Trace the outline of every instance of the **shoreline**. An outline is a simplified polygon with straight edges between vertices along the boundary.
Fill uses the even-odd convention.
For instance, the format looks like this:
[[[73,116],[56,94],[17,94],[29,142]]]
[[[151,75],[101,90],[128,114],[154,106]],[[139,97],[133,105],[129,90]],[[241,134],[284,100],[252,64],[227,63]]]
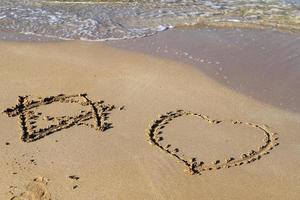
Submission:
[[[154,35],[145,37],[107,41],[95,41],[95,42],[114,47],[147,54],[191,64],[215,80],[228,87],[247,96],[283,109],[293,112],[300,113],[300,106],[296,103],[300,101],[300,91],[296,85],[300,85],[300,73],[295,66],[300,62],[299,55],[295,57],[296,61],[292,61],[286,60],[281,67],[276,63],[289,53],[293,56],[294,52],[300,51],[300,36],[294,33],[283,32],[278,30],[268,29],[259,29],[215,28],[209,28],[195,26],[175,28],[160,32]],[[6,33],[1,32],[0,38],[18,42],[68,42],[68,40],[59,40],[52,38],[46,38],[38,36]],[[289,80],[279,92],[284,97],[276,96],[278,92],[272,87],[272,91],[264,92],[268,89],[264,86],[262,74],[266,74],[263,76],[271,76],[265,80],[273,85],[284,80]],[[262,57],[258,58],[258,62],[254,63],[255,57],[261,55],[261,46],[265,52],[271,50],[273,55],[267,54],[265,55],[274,59],[273,63],[265,63]],[[293,47],[286,46],[285,49],[275,50],[271,49],[285,45],[285,41],[289,42],[294,41]],[[239,50],[224,46],[231,43],[235,46],[240,45],[239,49],[246,52],[243,55]],[[242,58],[221,58],[223,52],[231,57],[230,52]],[[249,72],[254,77],[258,77],[258,84],[246,77]],[[210,50],[211,55],[200,48],[201,44]],[[280,77],[279,73],[287,74],[293,77]],[[249,68],[242,72],[244,64]],[[265,65],[274,65],[273,70]],[[225,60],[225,67],[219,60]],[[251,44],[254,37],[256,44]],[[248,63],[237,63],[241,60]],[[219,44],[223,50],[218,49]],[[92,41],[82,41],[87,42],[95,43]],[[256,47],[257,53],[253,52]],[[176,41],[175,37],[180,38]],[[252,67],[251,62],[255,64]],[[232,82],[228,80],[233,78]],[[281,54],[286,51],[285,55]],[[213,34],[212,38],[209,34]],[[258,70],[257,74],[254,70]],[[213,41],[213,36],[216,41]],[[224,73],[225,69],[228,72]],[[240,74],[236,75],[237,71]],[[217,53],[212,52],[217,51]]]

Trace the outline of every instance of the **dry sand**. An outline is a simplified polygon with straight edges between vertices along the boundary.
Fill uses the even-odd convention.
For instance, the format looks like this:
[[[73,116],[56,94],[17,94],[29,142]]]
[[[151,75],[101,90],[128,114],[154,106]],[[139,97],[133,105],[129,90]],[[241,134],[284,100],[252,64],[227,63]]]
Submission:
[[[227,88],[209,78],[194,67],[169,60],[114,49],[95,43],[74,42],[40,43],[24,43],[0,42],[0,109],[8,111],[0,115],[0,199],[53,199],[57,200],[140,199],[150,200],[170,199],[174,200],[191,199],[299,199],[300,193],[300,145],[299,140],[300,116],[256,101]],[[111,123],[111,128],[102,132],[104,123]],[[66,116],[59,118],[51,119],[51,116]],[[39,130],[52,124],[52,128]],[[26,98],[17,96],[33,95]],[[20,105],[15,109],[11,108],[17,104]]]

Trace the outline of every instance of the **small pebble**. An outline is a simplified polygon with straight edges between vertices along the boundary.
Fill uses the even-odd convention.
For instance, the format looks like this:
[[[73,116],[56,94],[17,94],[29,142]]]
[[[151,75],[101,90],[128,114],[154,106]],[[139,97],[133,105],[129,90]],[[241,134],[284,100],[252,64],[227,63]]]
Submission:
[[[71,175],[70,177],[69,175],[69,178],[75,180],[79,180],[81,178],[75,175]]]

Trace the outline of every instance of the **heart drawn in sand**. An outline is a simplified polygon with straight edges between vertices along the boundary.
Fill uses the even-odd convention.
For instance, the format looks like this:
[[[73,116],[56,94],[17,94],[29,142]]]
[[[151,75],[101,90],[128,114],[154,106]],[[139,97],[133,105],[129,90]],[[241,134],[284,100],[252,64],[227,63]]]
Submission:
[[[224,159],[224,161],[218,160],[211,162],[211,164],[207,164],[202,161],[199,161],[196,157],[189,158],[183,153],[180,152],[179,147],[175,147],[171,144],[163,145],[161,141],[165,139],[161,136],[163,136],[165,127],[170,123],[176,118],[183,117],[195,117],[208,123],[215,125],[226,122],[221,120],[214,120],[205,115],[189,112],[181,110],[172,111],[160,116],[156,119],[150,123],[149,127],[146,131],[146,133],[149,138],[149,143],[155,146],[172,157],[176,159],[186,166],[187,170],[191,174],[196,174],[200,175],[203,171],[218,170],[224,168],[228,168],[238,166],[260,160],[262,156],[267,155],[274,147],[279,145],[278,140],[278,134],[270,131],[266,125],[261,125],[253,123],[231,120],[230,122],[234,126],[241,124],[243,124],[259,130],[264,134],[264,143],[258,146],[256,150],[250,150],[249,152],[241,154],[240,158],[229,157]]]
[[[22,132],[21,139],[25,142],[30,142],[35,141],[53,133],[65,129],[70,128],[76,125],[85,125],[92,128],[102,131],[112,128],[112,124],[107,122],[110,112],[116,108],[114,105],[104,104],[104,101],[94,102],[90,100],[87,96],[87,94],[69,95],[59,94],[61,95],[47,97],[43,98],[39,98],[39,100],[30,100],[28,96],[19,96],[17,105],[15,107],[6,109],[4,112],[10,117],[19,116],[19,121]],[[55,117],[46,115],[42,117],[42,113],[35,110],[44,105],[49,105],[54,103],[73,103],[81,105],[83,108],[80,113],[74,116],[63,116]],[[37,120],[40,120],[41,118],[50,124],[46,127],[36,127]],[[121,106],[120,110],[124,109]]]

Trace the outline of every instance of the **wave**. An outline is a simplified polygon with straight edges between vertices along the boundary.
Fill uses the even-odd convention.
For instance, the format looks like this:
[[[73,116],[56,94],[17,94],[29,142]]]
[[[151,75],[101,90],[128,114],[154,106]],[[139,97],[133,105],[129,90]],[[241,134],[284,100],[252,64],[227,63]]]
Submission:
[[[31,34],[41,36],[66,40],[74,40],[74,39],[95,41],[104,40],[113,40],[148,36],[167,29],[178,26],[192,26],[196,25],[211,26],[234,27],[248,27],[252,28],[263,27],[269,27],[277,29],[283,29],[296,32],[300,31],[300,4],[298,0],[288,0],[284,1],[280,0],[251,0],[247,1],[237,0],[213,0],[209,1],[199,0],[139,0],[137,1],[129,0],[48,0],[44,1],[36,0],[4,0],[0,2],[0,31],[12,32],[26,34]]]

